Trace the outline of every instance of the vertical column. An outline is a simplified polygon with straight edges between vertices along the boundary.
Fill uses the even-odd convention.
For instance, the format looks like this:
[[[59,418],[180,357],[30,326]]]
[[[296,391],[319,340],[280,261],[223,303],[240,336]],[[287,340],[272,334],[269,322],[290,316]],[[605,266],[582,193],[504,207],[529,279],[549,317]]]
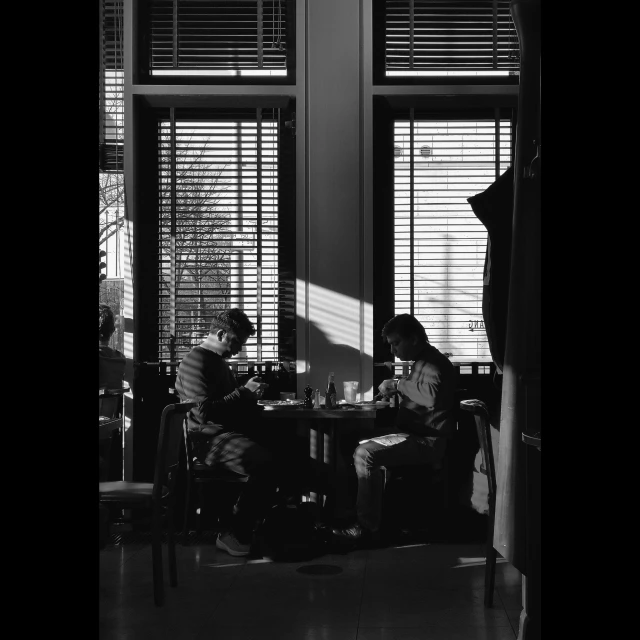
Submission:
[[[123,245],[124,255],[124,354],[126,358],[125,380],[131,387],[133,378],[133,364],[135,353],[133,279],[133,267],[134,253],[133,240],[136,221],[136,169],[134,164],[136,127],[134,123],[134,111],[132,86],[137,80],[137,67],[138,57],[133,45],[135,31],[138,26],[137,16],[138,0],[123,3],[123,38],[124,42],[123,63],[123,84],[124,112],[123,116],[125,204],[124,241]],[[131,481],[133,477],[133,433],[132,429],[133,401],[132,392],[124,396],[123,428],[123,468],[124,480]]]
[[[372,0],[361,0],[360,5],[360,171],[361,178],[360,187],[360,254],[361,258],[360,281],[360,372],[359,376],[361,399],[372,399],[375,392],[373,388],[373,351],[374,339],[381,339],[373,334],[373,145],[373,19]]]
[[[295,290],[296,320],[296,384],[298,397],[303,397],[303,389],[309,382],[309,370],[308,355],[309,351],[308,304],[308,261],[309,243],[308,220],[308,173],[307,150],[308,146],[307,79],[307,10],[308,0],[296,0],[296,140],[295,144],[296,164],[295,174],[296,192],[295,208],[296,212],[296,258],[295,271],[296,275]]]
[[[305,299],[304,316],[297,325],[304,324],[308,331],[305,347],[306,382],[315,388],[323,388],[328,371],[336,371],[336,383],[340,398],[343,380],[360,380],[365,393],[370,391],[371,382],[366,389],[360,373],[372,368],[371,344],[366,344],[367,314],[363,304],[365,283],[363,275],[371,270],[370,255],[364,253],[363,239],[365,219],[363,189],[361,112],[363,85],[360,50],[362,37],[361,26],[362,6],[360,0],[328,0],[307,3],[306,38],[306,142],[307,150],[305,236],[306,256],[304,290]]]
[[[262,258],[262,153],[263,130],[262,125],[262,108],[256,109],[256,128],[257,132],[256,145],[256,192],[256,259],[257,271],[256,275],[257,289],[257,298],[256,302],[257,312],[257,362],[262,361],[263,324],[262,323],[262,297],[263,281]]]
[[[170,270],[169,293],[170,306],[169,317],[169,341],[170,361],[176,361],[176,244],[176,236],[177,230],[176,217],[177,195],[176,125],[175,116],[175,108],[171,107],[170,112],[170,218]]]

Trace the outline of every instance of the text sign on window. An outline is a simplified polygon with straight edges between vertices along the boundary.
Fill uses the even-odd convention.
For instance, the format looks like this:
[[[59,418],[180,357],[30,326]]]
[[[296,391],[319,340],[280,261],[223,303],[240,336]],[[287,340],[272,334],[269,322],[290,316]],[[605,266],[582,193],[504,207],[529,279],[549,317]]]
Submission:
[[[231,245],[235,248],[239,248],[256,249],[256,234],[250,232],[248,233],[235,233],[231,234]]]

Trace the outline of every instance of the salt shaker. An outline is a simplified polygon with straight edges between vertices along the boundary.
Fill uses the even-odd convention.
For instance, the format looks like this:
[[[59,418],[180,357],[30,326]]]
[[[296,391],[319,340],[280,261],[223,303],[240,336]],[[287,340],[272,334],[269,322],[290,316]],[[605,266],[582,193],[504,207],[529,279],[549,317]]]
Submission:
[[[313,408],[320,408],[320,394],[319,389],[316,389],[315,394],[315,400]]]

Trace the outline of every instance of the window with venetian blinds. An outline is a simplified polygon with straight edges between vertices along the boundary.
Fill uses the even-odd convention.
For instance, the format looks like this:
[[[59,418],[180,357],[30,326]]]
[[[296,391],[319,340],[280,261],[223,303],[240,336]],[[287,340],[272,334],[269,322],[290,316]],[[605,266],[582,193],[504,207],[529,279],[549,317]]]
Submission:
[[[512,122],[504,117],[430,116],[410,109],[405,116],[398,116],[394,123],[394,312],[414,314],[425,327],[430,341],[439,349],[450,354],[453,362],[492,362],[482,316],[483,274],[488,232],[474,214],[466,199],[488,188],[510,165],[512,149]]]
[[[509,0],[379,0],[379,15],[384,24],[385,77],[437,76],[500,76],[519,75],[519,49],[517,33],[510,14]]]
[[[159,225],[160,258],[158,275],[160,287],[158,315],[160,332],[158,349],[160,361],[177,361],[207,336],[213,310],[237,306],[245,311],[258,330],[235,359],[255,361],[279,361],[279,318],[286,311],[279,280],[279,109],[209,109],[196,113],[187,109],[172,109],[159,121],[158,135],[160,216]]]
[[[293,3],[289,0],[151,0],[148,11],[149,45],[149,74],[154,77],[171,76],[227,76],[266,76],[263,81],[275,76],[287,77],[293,57]]]
[[[99,98],[99,242],[100,250],[105,251],[106,273],[107,279],[100,285],[100,299],[112,306],[116,315],[121,313],[123,260],[124,194],[124,156],[123,49],[124,20],[122,0],[99,0],[100,29]]]
[[[101,35],[100,82],[100,129],[99,133],[100,149],[100,167],[102,171],[122,171],[123,167],[124,101],[123,84],[124,79],[123,62],[123,0],[101,0],[100,5]]]

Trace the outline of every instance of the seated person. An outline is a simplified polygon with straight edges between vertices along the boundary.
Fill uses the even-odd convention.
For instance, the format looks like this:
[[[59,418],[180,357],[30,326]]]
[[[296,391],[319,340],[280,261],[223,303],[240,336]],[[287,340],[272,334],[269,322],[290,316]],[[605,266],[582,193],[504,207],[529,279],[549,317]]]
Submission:
[[[257,442],[261,437],[259,425],[262,410],[257,401],[266,385],[256,376],[247,381],[243,387],[238,384],[225,358],[235,356],[256,330],[250,320],[242,310],[234,308],[215,312],[207,338],[184,357],[178,368],[176,388],[182,400],[196,402],[197,406],[190,411],[187,417],[188,428],[193,435],[195,456],[209,466],[217,466],[236,473],[249,476],[249,480],[241,486],[241,492],[235,507],[230,531],[220,533],[216,540],[216,546],[234,556],[248,555],[254,526],[272,504],[276,493],[276,476],[273,456],[266,444]]]
[[[105,304],[99,304],[99,389],[104,388],[117,389],[122,388],[126,361],[124,355],[119,351],[108,346],[109,341],[115,330],[115,317],[109,306]],[[106,480],[109,474],[108,463],[112,444],[111,435],[109,437],[99,436],[99,454],[100,476],[101,480]],[[120,409],[122,400],[118,397],[99,397],[99,416],[109,418],[117,418]]]
[[[375,537],[380,528],[384,479],[380,468],[391,468],[395,466],[433,464],[442,459],[446,444],[445,437],[452,435],[455,428],[454,397],[455,385],[455,369],[447,357],[429,343],[425,330],[418,320],[408,314],[401,314],[388,321],[383,328],[382,334],[391,348],[391,353],[402,361],[414,361],[409,377],[397,381],[393,379],[383,381],[378,390],[388,397],[398,394],[402,398],[393,429],[394,433],[387,433],[362,442],[355,450],[354,459],[358,485],[356,505],[357,521],[353,526],[342,529],[332,529],[335,542],[352,542]]]
[[[123,382],[126,360],[124,355],[118,350],[109,347],[109,342],[115,330],[115,317],[110,307],[105,304],[99,304],[99,388],[119,389],[123,387]],[[102,398],[100,402],[100,416],[115,417],[119,404],[119,398]]]

